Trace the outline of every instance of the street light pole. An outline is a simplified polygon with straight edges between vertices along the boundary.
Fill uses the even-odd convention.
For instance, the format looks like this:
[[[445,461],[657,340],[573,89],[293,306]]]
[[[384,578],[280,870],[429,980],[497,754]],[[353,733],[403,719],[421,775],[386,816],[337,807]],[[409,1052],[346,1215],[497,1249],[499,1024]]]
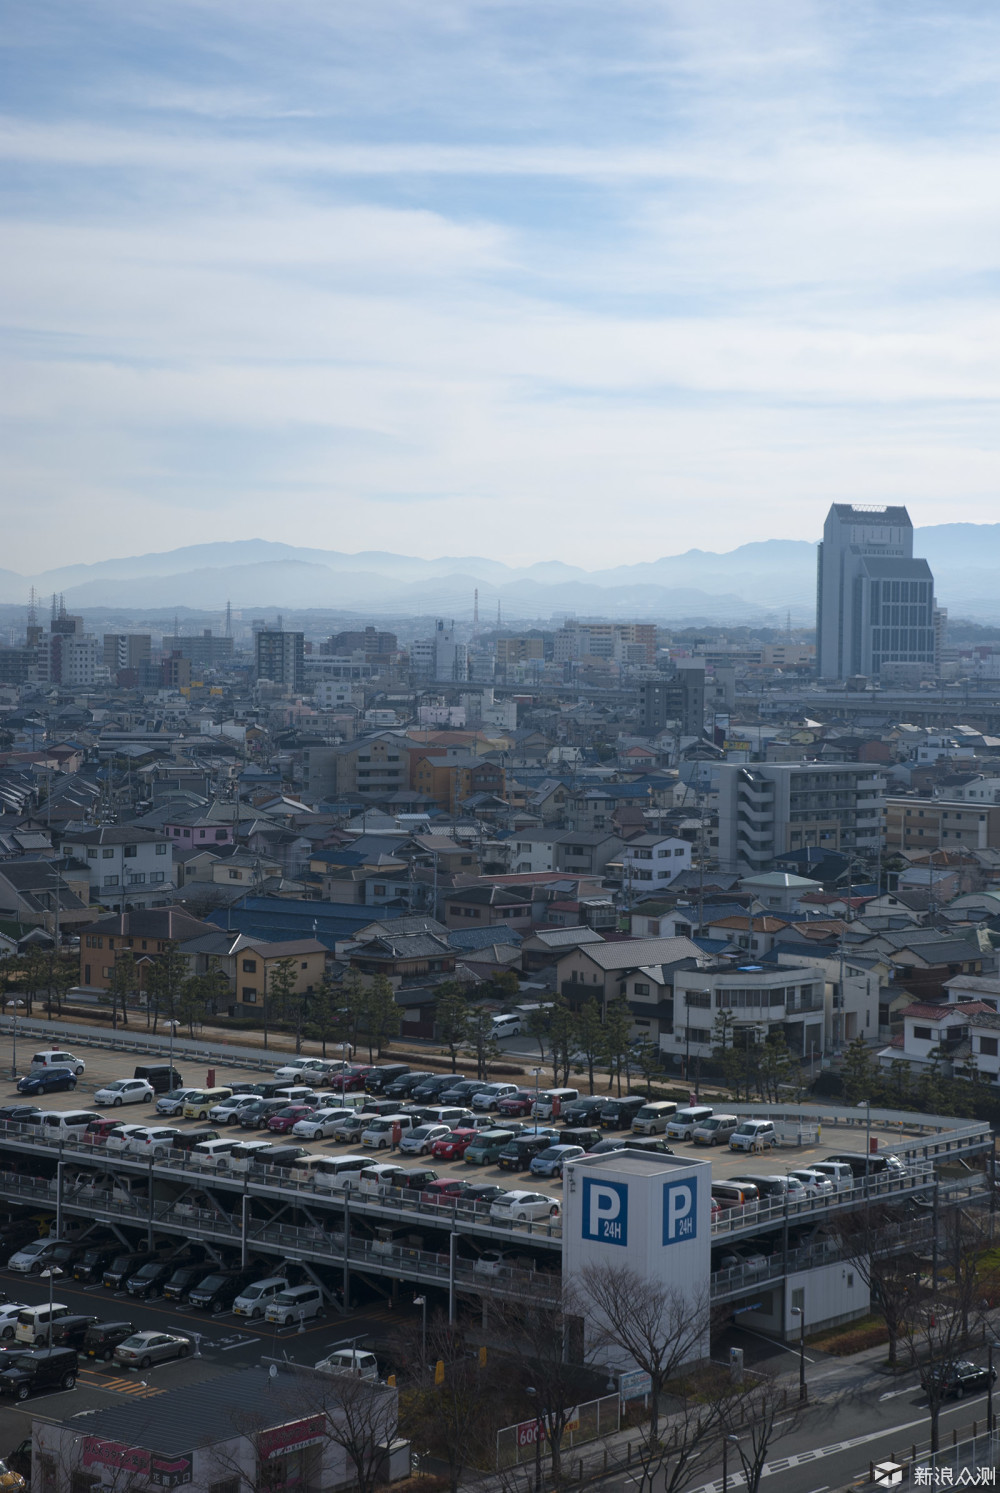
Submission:
[[[539,1096],[539,1077],[542,1070],[538,1066],[532,1069],[535,1080],[535,1100],[533,1114],[537,1124],[537,1108]]]
[[[799,1361],[799,1402],[805,1404],[808,1400],[808,1392],[806,1380],[805,1355],[805,1318],[804,1307],[791,1307],[791,1316],[798,1316],[800,1320]]]
[[[169,1058],[170,1078],[170,1086],[172,1089],[174,1081],[173,1077],[174,1071],[174,1044],[176,1028],[180,1024],[178,1020],[171,1018],[167,1023],[170,1030]]]
[[[53,1296],[54,1279],[63,1276],[63,1271],[60,1267],[52,1265],[41,1273],[41,1278],[48,1278],[49,1284],[49,1309],[47,1343],[51,1347],[52,1330]]]
[[[988,1344],[988,1371],[987,1394],[987,1433],[991,1436],[995,1428],[993,1404],[994,1357],[994,1349],[996,1345],[996,1340],[991,1338]]]
[[[722,1449],[722,1493],[729,1493],[728,1464],[728,1449],[730,1444],[739,1446],[739,1438],[734,1435],[728,1435],[723,1438]]]
[[[18,1009],[24,1006],[24,1002],[15,998],[7,1001],[6,1006],[12,1010],[12,1056],[11,1079],[15,1080],[17,1076],[17,1055],[16,1051],[17,1037],[17,1019]]]
[[[421,1353],[422,1367],[422,1376],[426,1373],[427,1343],[427,1299],[425,1294],[413,1298],[413,1304],[421,1306],[422,1310],[422,1334],[421,1339],[422,1349]]]

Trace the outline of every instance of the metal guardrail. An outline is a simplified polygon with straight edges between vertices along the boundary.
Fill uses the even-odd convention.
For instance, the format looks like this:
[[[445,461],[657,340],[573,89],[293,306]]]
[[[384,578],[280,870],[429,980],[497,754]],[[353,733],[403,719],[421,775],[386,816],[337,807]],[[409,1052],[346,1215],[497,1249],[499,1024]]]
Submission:
[[[170,1037],[133,1028],[104,1031],[85,1026],[17,1017],[17,1037],[42,1040],[54,1037],[67,1046],[73,1042],[110,1051],[124,1052],[168,1058],[171,1052]],[[271,1071],[294,1058],[294,1054],[281,1050],[263,1052],[258,1048],[244,1048],[219,1040],[211,1045],[175,1035],[172,1050],[174,1059],[250,1068],[256,1071]],[[3,1030],[11,1031],[14,1018],[9,1018]]]
[[[809,1217],[854,1208],[867,1199],[911,1193],[925,1189],[934,1183],[934,1172],[931,1162],[920,1162],[906,1176],[884,1173],[869,1177],[866,1186],[860,1178],[850,1191],[811,1195],[799,1200],[781,1199],[771,1203],[748,1204],[741,1208],[729,1208],[712,1220],[712,1237],[723,1237],[758,1229],[763,1224],[782,1224],[787,1219]]]

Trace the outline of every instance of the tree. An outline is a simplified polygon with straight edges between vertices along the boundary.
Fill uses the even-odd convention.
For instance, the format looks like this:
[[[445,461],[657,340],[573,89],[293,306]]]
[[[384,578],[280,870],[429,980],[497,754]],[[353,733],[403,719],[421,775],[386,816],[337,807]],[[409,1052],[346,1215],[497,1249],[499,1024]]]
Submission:
[[[693,1296],[661,1280],[647,1279],[629,1266],[600,1263],[583,1266],[580,1304],[595,1346],[615,1349],[651,1376],[649,1438],[654,1445],[658,1442],[661,1399],[668,1381],[676,1376],[683,1367],[707,1355],[709,1328],[709,1298]]]
[[[735,1045],[735,1020],[732,1009],[727,1006],[717,1009],[713,1029],[713,1058],[721,1071],[723,1083],[737,1098],[739,1095],[741,1078],[743,1071],[742,1059]]]
[[[558,1486],[561,1479],[562,1442],[581,1394],[579,1366],[571,1361],[570,1341],[583,1327],[574,1308],[567,1302],[551,1307],[528,1301],[510,1301],[499,1307],[502,1339],[504,1343],[503,1362],[508,1383],[518,1389],[522,1417],[536,1419],[547,1445],[553,1486]]]
[[[298,979],[298,972],[294,958],[286,957],[277,961],[268,973],[265,962],[266,990],[264,1004],[264,1018],[265,1046],[267,1046],[267,1035],[272,1013],[275,1021],[285,1021],[294,1016],[293,1008],[297,999],[295,987]],[[298,1029],[296,1052],[301,1052],[301,1033]]]
[[[180,953],[177,941],[168,941],[163,952],[148,964],[146,988],[149,1005],[153,1013],[153,1032],[157,1030],[158,1021],[161,1015],[168,1020],[176,1020],[176,1010],[182,986],[188,975],[188,962]]]
[[[600,1005],[593,996],[585,1001],[576,1015],[574,1035],[575,1043],[586,1065],[590,1095],[594,1093],[594,1071],[595,1063],[600,1058],[604,1045],[604,1031]]]
[[[550,1014],[550,1007],[539,1005],[528,1013],[527,1024],[527,1032],[539,1044],[540,1063],[545,1064],[551,1023]]]
[[[345,973],[340,988],[342,1007],[344,1014],[344,1024],[348,1032],[352,1050],[357,1048],[361,1026],[364,1019],[368,994],[366,982],[359,971],[352,966]]]
[[[26,1015],[32,1016],[34,1001],[39,991],[45,982],[48,971],[48,962],[46,954],[37,944],[31,944],[21,961],[21,970],[26,1000]]]
[[[864,1098],[871,1096],[873,1080],[873,1066],[870,1052],[864,1037],[859,1035],[849,1044],[845,1053],[841,1069],[845,1098],[848,1104],[855,1105]]]
[[[607,1005],[604,1022],[604,1048],[603,1055],[609,1070],[608,1091],[616,1082],[618,1097],[622,1092],[622,1072],[627,1071],[632,1022],[631,1014],[623,996],[619,996]]]
[[[783,1031],[770,1034],[758,1050],[758,1060],[756,1070],[756,1081],[759,1094],[764,1102],[777,1103],[781,1097],[781,1089],[795,1086],[797,1066],[788,1046]]]
[[[182,985],[177,1004],[177,1020],[188,1025],[189,1036],[194,1037],[194,1024],[204,1019],[209,991],[214,987],[214,982],[206,975],[196,975],[188,978]]]
[[[858,1209],[836,1216],[828,1226],[835,1234],[845,1257],[851,1261],[855,1270],[869,1290],[872,1306],[883,1317],[888,1335],[888,1365],[895,1367],[898,1360],[898,1348],[908,1314],[916,1297],[919,1279],[919,1269],[911,1252],[900,1253],[901,1225],[897,1212],[880,1201],[873,1201]]]
[[[484,1008],[479,1006],[471,1015],[469,1027],[469,1038],[476,1056],[477,1071],[476,1078],[488,1080],[490,1067],[500,1059],[501,1051],[498,1041],[491,1035],[493,1026],[493,1014]]]
[[[434,1026],[438,1038],[446,1047],[450,1055],[452,1072],[456,1072],[458,1052],[468,1038],[470,1014],[465,987],[457,981],[445,981],[436,987]]]
[[[374,976],[368,989],[364,1010],[369,1059],[373,1056],[373,1048],[380,1055],[392,1039],[400,1034],[402,1014],[395,997],[395,992],[389,979],[383,973]]]
[[[789,1400],[787,1389],[770,1373],[756,1373],[722,1400],[721,1430],[730,1442],[741,1465],[747,1493],[758,1493],[770,1447],[775,1440],[791,1434],[801,1427],[805,1408],[802,1403]]]
[[[659,1074],[661,1066],[660,1051],[650,1038],[644,1037],[640,1042],[635,1055],[636,1064],[645,1082],[647,1097],[649,1096],[653,1077]]]
[[[63,999],[70,989],[76,984],[79,966],[76,959],[59,954],[53,948],[48,955],[47,984],[49,995],[49,1014],[51,1018],[51,998],[55,994],[57,1014],[61,1016]]]
[[[550,1007],[549,1018],[550,1061],[552,1066],[553,1084],[558,1086],[561,1076],[563,1086],[567,1086],[570,1072],[575,1028],[575,1017],[568,1004],[562,996],[557,996]]]
[[[321,1042],[322,1057],[326,1057],[327,1043],[346,1040],[349,1013],[345,1009],[340,999],[341,987],[330,974],[324,973],[319,986],[310,1003],[306,1033],[312,1038]]]
[[[427,1361],[443,1365],[443,1378],[428,1383],[421,1330],[414,1326],[398,1337],[394,1357],[409,1368],[407,1387],[400,1397],[400,1432],[410,1438],[416,1448],[446,1463],[451,1493],[457,1493],[464,1468],[487,1466],[495,1452],[496,1434],[503,1424],[503,1384],[493,1356],[477,1352],[461,1332],[438,1315],[431,1321],[426,1341]]]
[[[131,951],[127,950],[118,953],[111,971],[106,994],[100,998],[110,1003],[113,1029],[117,1029],[119,1007],[120,1007],[123,1027],[128,1025],[128,1001],[135,996],[138,988],[138,973],[134,957]]]

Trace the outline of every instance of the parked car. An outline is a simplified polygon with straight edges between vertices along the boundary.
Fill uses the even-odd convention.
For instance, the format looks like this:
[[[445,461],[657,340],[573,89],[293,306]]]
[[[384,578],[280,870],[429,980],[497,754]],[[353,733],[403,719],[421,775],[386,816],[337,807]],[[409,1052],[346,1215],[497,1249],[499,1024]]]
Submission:
[[[16,1087],[20,1094],[39,1094],[60,1091],[70,1091],[76,1089],[77,1081],[75,1073],[70,1068],[53,1068],[30,1073],[19,1080]]]
[[[313,1082],[346,1070],[346,1065],[341,1063],[319,1057],[299,1057],[276,1070],[274,1076],[276,1081],[289,1082]]]
[[[205,1276],[188,1294],[188,1301],[191,1306],[218,1315],[229,1308],[246,1285],[250,1283],[257,1273],[256,1269],[243,1270],[239,1269],[232,1270],[218,1269]]]
[[[258,1096],[246,1093],[233,1093],[226,1099],[213,1106],[209,1111],[208,1117],[213,1123],[226,1125],[238,1123],[240,1111],[247,1106],[256,1102]]]
[[[38,1128],[38,1134],[49,1139],[79,1140],[91,1121],[102,1117],[94,1112],[83,1110],[67,1110],[63,1111],[42,1111],[31,1120]]]
[[[183,1105],[182,1114],[184,1118],[206,1121],[212,1107],[232,1096],[232,1089],[227,1086],[218,1086],[194,1091],[190,1094]]]
[[[64,1049],[50,1049],[35,1053],[31,1058],[30,1067],[32,1071],[60,1068],[69,1068],[78,1078],[84,1074],[86,1065],[83,1060],[77,1058],[72,1054]]]
[[[773,1122],[765,1119],[754,1119],[741,1122],[730,1136],[729,1147],[731,1151],[759,1152],[776,1147],[778,1142],[777,1133]]]
[[[433,1204],[451,1203],[463,1194],[469,1185],[460,1179],[448,1178],[442,1178],[430,1182],[421,1193],[421,1202]]]
[[[383,1094],[387,1086],[407,1074],[411,1071],[408,1064],[394,1063],[374,1066],[367,1073],[364,1080],[364,1088],[366,1093],[373,1094]]]
[[[7,1260],[6,1268],[20,1274],[39,1274],[49,1263],[57,1243],[62,1242],[49,1238],[35,1238],[16,1250]]]
[[[99,1319],[91,1314],[69,1314],[55,1320],[46,1339],[46,1346],[55,1347],[69,1347],[79,1351],[83,1344],[87,1332]]]
[[[817,1196],[825,1196],[833,1194],[835,1190],[832,1179],[819,1172],[809,1168],[797,1168],[790,1170],[789,1174],[802,1182],[807,1194]]]
[[[636,1133],[653,1133],[653,1129],[663,1129],[668,1139],[692,1140],[694,1129],[712,1117],[714,1111],[711,1106],[695,1105],[679,1109],[675,1108],[675,1112],[669,1116],[665,1127],[660,1126],[648,1127],[643,1131],[637,1128],[645,1113],[641,1110],[632,1126]]]
[[[409,1098],[417,1087],[436,1075],[430,1072],[412,1070],[387,1085],[384,1090],[385,1096],[392,1099],[402,1099]]]
[[[144,1158],[165,1159],[173,1148],[176,1138],[182,1133],[175,1127],[155,1125],[134,1129],[125,1148],[126,1153]]]
[[[528,1169],[534,1157],[554,1144],[552,1136],[545,1134],[522,1134],[512,1136],[497,1157],[497,1164],[502,1170],[517,1171],[524,1171]]]
[[[241,1128],[249,1130],[262,1129],[266,1128],[271,1117],[287,1106],[283,1100],[271,1098],[257,1098],[254,1102],[243,1107],[238,1111],[238,1123]]]
[[[353,1111],[341,1108],[328,1108],[313,1111],[311,1115],[296,1122],[292,1129],[292,1134],[300,1139],[309,1140],[329,1138],[335,1134],[335,1128],[339,1121],[353,1117]]]
[[[120,1250],[103,1272],[103,1285],[107,1288],[118,1290],[123,1288],[128,1278],[137,1272],[139,1268],[151,1260],[160,1258],[158,1253],[143,1249],[144,1250]]]
[[[108,1131],[105,1142],[105,1150],[111,1154],[124,1154],[129,1148],[131,1139],[147,1127],[137,1124],[127,1124],[119,1123]]]
[[[529,1170],[532,1175],[546,1177],[562,1177],[565,1164],[585,1154],[583,1147],[572,1145],[555,1145],[547,1148],[532,1159]]]
[[[379,1150],[392,1148],[395,1136],[401,1138],[418,1127],[413,1116],[406,1113],[392,1114],[372,1117],[361,1133],[360,1140],[363,1147]]]
[[[510,1097],[517,1094],[518,1090],[516,1085],[509,1082],[495,1082],[486,1084],[472,1094],[470,1103],[473,1110],[487,1112],[495,1109],[502,1099]]]
[[[117,1241],[89,1246],[74,1264],[71,1274],[74,1280],[85,1282],[102,1280],[104,1270],[121,1251],[121,1244]]]
[[[18,1314],[24,1308],[25,1303],[6,1302],[0,1305],[0,1337],[4,1340],[12,1340],[15,1336]]]
[[[298,1121],[310,1119],[315,1115],[316,1111],[312,1106],[301,1104],[290,1104],[279,1110],[268,1119],[266,1128],[271,1132],[281,1134],[289,1134]]]
[[[127,1103],[149,1103],[154,1101],[155,1095],[152,1085],[144,1079],[117,1079],[95,1092],[94,1101],[97,1105],[119,1107]]]
[[[158,1114],[173,1117],[181,1116],[185,1102],[191,1096],[199,1091],[189,1087],[177,1087],[163,1094],[157,1099],[155,1107]]]
[[[324,1295],[320,1287],[313,1282],[288,1288],[275,1295],[267,1307],[265,1318],[268,1323],[287,1326],[325,1315]]]
[[[433,1103],[437,1101],[440,1094],[462,1080],[464,1075],[456,1074],[437,1074],[416,1085],[410,1092],[410,1098],[412,1102],[420,1104]]]
[[[695,1144],[713,1146],[727,1142],[739,1127],[740,1121],[736,1115],[715,1113],[694,1127],[691,1138]]]
[[[463,1159],[466,1165],[496,1165],[501,1154],[515,1137],[513,1131],[497,1128],[479,1132],[472,1143],[466,1148]]]
[[[497,1107],[497,1114],[503,1118],[525,1116],[530,1115],[534,1102],[534,1092],[529,1090],[519,1089],[515,1094],[510,1095],[498,1102]]]
[[[125,1321],[94,1321],[84,1335],[80,1351],[81,1356],[107,1362],[111,1361],[117,1346],[137,1331],[134,1323]]]
[[[371,1115],[360,1111],[346,1111],[343,1118],[334,1123],[332,1129],[332,1138],[337,1141],[346,1141],[357,1142],[372,1117]]]
[[[54,1347],[27,1351],[18,1354],[0,1370],[0,1393],[23,1401],[41,1390],[59,1388],[65,1390],[71,1390],[76,1383],[78,1367],[78,1355],[74,1349]]]
[[[0,1106],[0,1121],[9,1124],[22,1124],[41,1113],[40,1107],[36,1106],[19,1104]]]
[[[396,1176],[390,1179],[390,1187],[394,1190],[413,1192],[420,1192],[439,1177],[437,1171],[427,1166],[419,1166],[407,1168],[399,1168]]]
[[[438,1102],[445,1105],[460,1105],[464,1107],[468,1106],[474,1096],[490,1087],[487,1081],[479,1079],[462,1079],[444,1090],[439,1094]]]
[[[811,1164],[810,1169],[820,1175],[826,1176],[831,1182],[836,1192],[849,1192],[853,1190],[855,1185],[854,1171],[845,1163],[832,1161],[819,1161]]]
[[[263,1317],[270,1302],[281,1292],[288,1289],[289,1282],[286,1276],[268,1276],[249,1283],[234,1300],[233,1307],[234,1314],[255,1320]]]
[[[431,1153],[438,1161],[462,1159],[468,1146],[475,1141],[478,1132],[465,1127],[452,1130],[434,1142],[431,1148]]]
[[[449,1136],[452,1132],[450,1127],[444,1124],[426,1124],[415,1127],[409,1134],[401,1138],[399,1149],[401,1154],[428,1155],[432,1152],[435,1142]]]
[[[133,1077],[137,1079],[143,1079],[150,1083],[156,1093],[162,1095],[183,1084],[183,1077],[176,1069],[165,1063],[148,1063],[137,1065],[134,1070]]]
[[[191,1339],[182,1335],[154,1330],[145,1330],[136,1333],[122,1341],[114,1351],[114,1360],[124,1367],[136,1366],[146,1370],[155,1363],[188,1357],[192,1350]]]
[[[139,1299],[151,1300],[160,1298],[167,1281],[173,1273],[174,1262],[160,1261],[148,1261],[126,1280],[126,1288],[129,1295]]]
[[[371,1067],[360,1066],[352,1066],[348,1072],[329,1076],[326,1086],[336,1093],[340,1094],[363,1091],[367,1074]]]
[[[355,1348],[341,1348],[334,1351],[314,1365],[315,1370],[322,1373],[351,1375],[356,1378],[377,1383],[379,1378],[377,1359],[373,1353]]]
[[[628,1095],[618,1099],[610,1098],[602,1108],[598,1122],[602,1129],[630,1129],[634,1119],[639,1110],[643,1108],[646,1102],[644,1097],[637,1095]]]
[[[188,1263],[175,1268],[163,1285],[163,1294],[165,1299],[180,1301],[186,1300],[189,1291],[199,1284],[214,1268],[204,1261],[197,1263]]]
[[[504,1194],[491,1205],[490,1218],[498,1222],[516,1222],[558,1219],[561,1212],[560,1205],[551,1197],[540,1193],[521,1190],[514,1190]]]
[[[613,1101],[605,1096],[590,1095],[581,1097],[562,1107],[560,1117],[564,1125],[570,1127],[599,1125],[603,1111]]]
[[[856,1180],[862,1180],[866,1177],[902,1177],[906,1175],[906,1166],[897,1156],[887,1152],[879,1152],[870,1154],[858,1153],[836,1153],[824,1158],[825,1160],[846,1163],[851,1169]]]
[[[474,1210],[486,1208],[508,1190],[498,1184],[474,1182],[467,1185],[460,1198],[460,1204],[462,1208],[468,1207]]]

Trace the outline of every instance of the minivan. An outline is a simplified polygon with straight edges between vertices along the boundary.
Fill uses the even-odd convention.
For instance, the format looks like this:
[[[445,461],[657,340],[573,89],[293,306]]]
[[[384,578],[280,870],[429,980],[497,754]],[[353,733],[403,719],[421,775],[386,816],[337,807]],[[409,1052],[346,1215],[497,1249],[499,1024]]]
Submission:
[[[228,1154],[228,1170],[232,1172],[244,1173],[249,1171],[252,1163],[256,1157],[262,1157],[272,1150],[272,1143],[262,1139],[238,1142]]]
[[[532,1114],[537,1118],[555,1118],[561,1115],[563,1108],[579,1098],[579,1091],[571,1088],[552,1088],[542,1092],[532,1106]]]
[[[207,1276],[189,1292],[188,1301],[191,1306],[217,1315],[229,1308],[237,1297],[252,1280],[259,1267],[246,1269],[218,1269]]]
[[[85,1072],[85,1063],[64,1049],[42,1050],[31,1057],[30,1068],[33,1073],[53,1068],[69,1068],[78,1078]]]
[[[394,1133],[398,1131],[399,1136],[414,1129],[414,1115],[402,1113],[391,1114],[391,1115],[375,1117],[360,1134],[361,1145],[380,1150],[391,1148],[394,1144]]]
[[[87,1330],[83,1338],[82,1349],[83,1356],[110,1362],[118,1345],[138,1330],[132,1322],[117,1321],[115,1322],[94,1322]]]
[[[712,1106],[689,1106],[676,1111],[668,1123],[665,1132],[669,1138],[690,1140],[695,1127],[699,1125],[712,1116],[713,1112]]]
[[[671,1101],[651,1101],[643,1105],[636,1113],[632,1122],[632,1133],[639,1135],[663,1134],[668,1132],[668,1125],[676,1117],[676,1104]],[[706,1116],[712,1114],[710,1109],[705,1112]],[[674,1134],[672,1128],[669,1133]]]
[[[777,1174],[768,1175],[762,1174],[750,1174],[746,1176],[730,1178],[731,1181],[752,1183],[757,1189],[760,1201],[764,1205],[771,1204],[782,1201],[791,1190],[788,1185],[788,1178]]]
[[[489,1165],[497,1163],[501,1155],[515,1138],[514,1131],[500,1129],[493,1129],[481,1131],[466,1149],[463,1158],[466,1165]]]
[[[207,1120],[209,1112],[212,1106],[231,1096],[232,1090],[228,1087],[216,1087],[199,1090],[189,1096],[184,1104],[182,1112],[183,1117],[203,1121]]]
[[[65,1304],[54,1302],[50,1308],[48,1303],[37,1306],[25,1306],[18,1314],[15,1338],[17,1342],[30,1345],[38,1341],[47,1339],[50,1322],[70,1314],[70,1308]]]
[[[57,1347],[37,1350],[11,1356],[13,1360],[0,1371],[0,1392],[22,1401],[39,1390],[59,1387],[70,1391],[76,1383],[79,1357],[74,1349]]]
[[[727,1142],[740,1124],[739,1117],[735,1115],[714,1114],[694,1127],[691,1136],[693,1143],[712,1146]]]
[[[266,1322],[287,1326],[311,1318],[321,1317],[324,1313],[324,1298],[320,1287],[313,1282],[285,1289],[273,1297],[266,1310],[265,1317]]]
[[[520,1172],[528,1169],[533,1158],[553,1143],[552,1136],[536,1135],[513,1136],[498,1154],[497,1163],[501,1169]]]
[[[389,1084],[393,1083],[411,1071],[410,1065],[402,1063],[396,1063],[377,1066],[371,1069],[365,1078],[364,1091],[369,1094],[381,1094]]]
[[[370,1156],[348,1154],[337,1157],[321,1157],[321,1164],[313,1168],[313,1179],[316,1186],[336,1190],[345,1191],[358,1185],[362,1170],[370,1165]]]
[[[32,1122],[39,1127],[39,1133],[42,1137],[50,1139],[79,1140],[87,1129],[91,1122],[99,1120],[103,1117],[95,1112],[81,1110],[47,1111],[36,1116]]]
[[[287,1290],[289,1284],[287,1278],[282,1276],[272,1276],[251,1283],[235,1298],[232,1308],[235,1314],[255,1319],[262,1317],[273,1298],[283,1291]]]
[[[378,1366],[375,1354],[354,1348],[342,1348],[334,1351],[314,1365],[316,1371],[333,1374],[349,1374],[360,1379],[374,1382],[378,1382]]]
[[[725,1210],[740,1209],[755,1210],[760,1196],[758,1187],[751,1182],[725,1179],[711,1182],[711,1195]]]
[[[593,1127],[579,1126],[565,1128],[559,1135],[557,1144],[575,1146],[580,1146],[584,1151],[589,1152],[601,1141],[601,1131]]]
[[[165,1093],[176,1087],[184,1087],[184,1081],[179,1072],[168,1064],[159,1063],[151,1064],[136,1065],[133,1076],[137,1079],[143,1079],[148,1082],[157,1094]]]
[[[887,1174],[891,1176],[903,1176],[907,1173],[904,1164],[895,1156],[890,1153],[880,1152],[871,1154],[857,1153],[838,1153],[828,1156],[823,1160],[844,1163],[850,1167],[855,1179],[862,1179],[866,1176],[877,1176]]]
[[[190,1164],[211,1169],[228,1169],[230,1153],[240,1144],[236,1139],[217,1139],[200,1141],[188,1151]]]
[[[490,1040],[498,1040],[508,1037],[521,1035],[521,1017],[517,1014],[505,1013],[494,1016],[489,1036]]]
[[[196,1147],[204,1143],[220,1139],[219,1133],[216,1129],[206,1128],[187,1132],[180,1132],[172,1138],[171,1145],[172,1151],[190,1153]]]
[[[618,1099],[610,1099],[601,1110],[597,1123],[605,1130],[631,1128],[635,1116],[646,1104],[645,1098],[639,1095],[628,1095]]]

